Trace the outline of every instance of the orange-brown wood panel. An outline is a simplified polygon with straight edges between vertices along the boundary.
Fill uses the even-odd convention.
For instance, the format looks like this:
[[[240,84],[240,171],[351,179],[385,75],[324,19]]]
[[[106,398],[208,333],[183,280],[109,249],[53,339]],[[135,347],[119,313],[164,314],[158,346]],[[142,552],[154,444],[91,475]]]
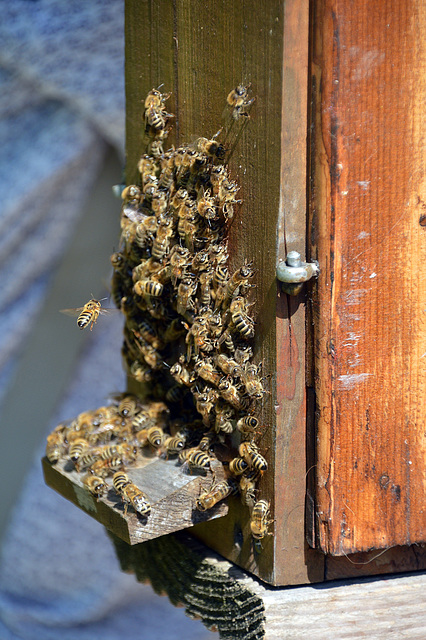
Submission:
[[[363,1],[356,3],[325,0],[315,3],[312,76],[315,110],[313,141],[314,171],[312,186],[311,237],[321,269],[315,306],[315,378],[317,409],[316,519],[318,544],[325,553],[338,555],[421,542],[426,539],[425,509],[426,337],[426,280],[424,270],[426,255],[426,161],[425,157],[426,39],[426,9],[421,0]]]

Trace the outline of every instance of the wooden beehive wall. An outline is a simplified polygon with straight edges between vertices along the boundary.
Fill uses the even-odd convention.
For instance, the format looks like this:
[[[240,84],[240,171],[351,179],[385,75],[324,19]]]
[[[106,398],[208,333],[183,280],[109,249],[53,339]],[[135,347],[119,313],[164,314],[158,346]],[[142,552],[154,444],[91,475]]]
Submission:
[[[318,411],[316,509],[315,527],[318,546],[325,552],[336,555],[424,542],[426,538],[425,499],[425,433],[426,407],[424,400],[426,377],[426,282],[423,269],[426,252],[425,215],[426,154],[425,149],[426,48],[424,34],[426,19],[425,4],[419,1],[340,3],[326,0],[315,4],[313,22],[313,57],[312,80],[314,103],[312,239],[314,250],[322,269],[314,311],[315,343],[315,383]]]

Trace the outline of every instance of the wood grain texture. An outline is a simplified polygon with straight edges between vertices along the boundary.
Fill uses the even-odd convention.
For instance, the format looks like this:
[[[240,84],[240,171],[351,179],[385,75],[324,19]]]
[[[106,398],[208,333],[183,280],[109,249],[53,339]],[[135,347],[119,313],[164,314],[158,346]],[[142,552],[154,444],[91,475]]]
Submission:
[[[338,555],[422,542],[426,539],[425,504],[425,435],[426,405],[423,400],[426,383],[426,281],[423,271],[426,255],[424,219],[426,198],[425,110],[426,82],[425,5],[419,0],[384,2],[337,3],[333,0],[324,0],[314,4],[314,39],[312,75],[315,109],[313,144],[314,166],[312,198],[311,235],[321,269],[315,306],[315,339],[317,410],[317,488],[316,521],[319,547],[327,553]]]
[[[303,512],[305,463],[304,457],[303,336],[304,328],[303,311],[299,312],[297,339],[300,351],[294,363],[294,371],[298,371],[296,395],[280,405],[282,427],[286,429],[291,422],[294,433],[275,436],[277,327],[276,323],[277,295],[275,272],[278,256],[277,235],[279,215],[280,234],[284,233],[284,211],[291,202],[297,202],[291,213],[293,223],[305,208],[305,166],[307,62],[307,34],[301,62],[290,56],[285,73],[288,82],[284,91],[283,45],[286,28],[291,28],[295,40],[297,27],[307,28],[307,2],[290,2],[292,9],[284,20],[284,3],[268,1],[261,10],[253,0],[192,2],[180,0],[143,3],[127,0],[126,62],[127,96],[127,181],[135,181],[135,166],[145,146],[140,131],[143,120],[142,97],[154,86],[164,83],[164,90],[173,92],[168,105],[177,118],[169,141],[175,144],[188,143],[199,135],[213,136],[223,124],[229,124],[229,113],[222,119],[228,93],[240,82],[251,83],[255,101],[248,122],[234,125],[226,141],[229,148],[234,149],[230,163],[231,176],[240,184],[239,196],[244,202],[236,212],[229,236],[231,270],[252,259],[257,270],[255,295],[256,337],[256,362],[262,361],[269,394],[265,396],[261,416],[265,428],[260,447],[268,459],[269,470],[262,479],[259,496],[269,499],[274,507],[274,496],[278,490],[277,512],[275,516],[275,537],[269,536],[263,541],[260,552],[254,548],[249,527],[249,512],[236,500],[230,502],[230,516],[222,521],[220,526],[196,527],[195,532],[215,548],[269,582],[306,580]],[[288,360],[288,315],[285,300],[279,330],[286,344],[277,346],[287,367]],[[285,479],[290,477],[296,486],[294,467],[285,463],[295,459],[300,482],[298,491],[284,492]],[[290,232],[304,253],[305,223],[299,221]],[[282,548],[288,549],[281,574],[276,567]],[[287,157],[282,161],[281,152],[283,137],[287,137]],[[281,134],[284,110],[287,118],[285,133]],[[298,140],[294,139],[294,122],[298,122]],[[280,482],[276,487],[275,467],[279,468]],[[283,416],[292,402],[291,417]],[[285,253],[284,244],[280,239],[280,255]],[[286,174],[288,166],[292,167],[291,175]]]
[[[196,500],[201,492],[210,488],[213,482],[212,475],[195,477],[184,474],[174,461],[167,461],[155,457],[140,461],[136,466],[126,468],[126,473],[131,481],[147,495],[151,506],[151,513],[148,518],[140,518],[130,506],[126,515],[123,503],[113,490],[111,478],[105,480],[109,491],[98,500],[87,491],[81,480],[81,476],[73,468],[73,464],[63,460],[58,461],[55,465],[50,464],[46,458],[42,460],[44,476],[46,484],[68,499],[102,524],[110,531],[129,544],[133,545],[183,529],[205,520],[224,516],[229,508],[223,501],[207,512],[201,512],[196,509]],[[215,470],[215,476],[218,481],[224,477],[221,464]]]
[[[406,638],[413,640],[423,640],[426,621],[424,602],[425,574],[409,575],[383,579],[340,580],[329,584],[282,589],[268,587],[223,559],[185,534],[182,532],[132,547],[112,536],[123,571],[132,571],[139,581],[149,582],[157,592],[168,596],[173,604],[185,607],[188,616],[200,618],[207,627],[218,630],[221,640],[283,640],[308,639],[313,640],[373,638],[379,640]]]

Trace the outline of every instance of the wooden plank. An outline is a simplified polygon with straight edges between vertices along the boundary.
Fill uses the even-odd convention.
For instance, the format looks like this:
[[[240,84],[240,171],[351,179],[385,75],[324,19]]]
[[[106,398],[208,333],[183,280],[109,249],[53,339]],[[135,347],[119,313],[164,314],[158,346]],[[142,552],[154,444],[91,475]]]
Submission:
[[[313,139],[314,158],[313,199],[311,234],[321,268],[315,310],[316,387],[318,422],[316,521],[319,547],[327,553],[339,555],[425,541],[425,481],[424,477],[426,405],[423,401],[426,382],[426,286],[422,268],[426,255],[426,240],[424,227],[426,170],[424,105],[426,90],[425,6],[418,0],[351,4],[324,0],[314,4],[313,86],[316,115]]]
[[[239,196],[244,203],[236,213],[229,237],[231,270],[240,266],[246,260],[253,260],[257,271],[255,296],[256,334],[256,360],[263,363],[263,374],[272,374],[269,394],[263,400],[262,421],[267,427],[261,443],[261,452],[266,451],[270,469],[262,480],[259,495],[273,501],[275,455],[276,288],[275,273],[277,258],[276,238],[280,197],[281,149],[280,138],[282,103],[284,4],[270,1],[260,13],[255,2],[246,0],[234,3],[216,2],[159,2],[157,14],[150,3],[143,4],[129,0],[127,4],[128,44],[126,51],[127,59],[128,109],[127,156],[129,180],[134,175],[133,168],[144,149],[134,129],[143,119],[141,99],[154,85],[164,82],[164,90],[173,92],[169,108],[178,117],[169,141],[176,143],[190,142],[196,135],[212,136],[225,122],[222,118],[228,92],[240,82],[251,83],[256,100],[249,121],[239,129],[237,125],[226,143],[231,147],[238,141],[230,162],[231,175],[240,185]],[[254,552],[249,526],[249,511],[235,500],[230,500],[232,515],[227,529],[223,520],[221,527],[196,528],[196,533],[236,562],[248,567],[266,580],[275,581],[274,567],[276,560],[272,535],[264,540],[261,553]],[[299,531],[300,564],[304,565],[303,526]],[[294,506],[291,493],[287,507],[290,512]],[[128,85],[136,83],[140,86],[137,90]],[[296,507],[300,510],[300,495]],[[282,446],[289,446],[286,438]]]
[[[392,638],[409,638],[413,640],[423,640],[426,621],[424,606],[425,575],[420,574],[381,579],[340,580],[330,584],[281,589],[265,586],[182,532],[131,547],[113,536],[114,544],[123,570],[133,572],[139,581],[149,581],[158,593],[167,595],[175,606],[184,606],[188,616],[199,618],[208,628],[219,631],[221,640],[280,640],[284,637],[293,640],[308,638],[315,640],[330,638],[373,638],[377,640],[388,640]]]
[[[126,475],[148,496],[151,507],[151,514],[146,518],[140,518],[131,508],[125,513],[123,503],[114,491],[111,478],[104,479],[109,490],[98,500],[89,493],[82,483],[82,475],[78,473],[70,461],[62,459],[53,466],[45,457],[42,461],[43,471],[46,484],[75,504],[106,527],[110,531],[129,544],[137,544],[182,529],[192,526],[207,519],[220,517],[226,514],[229,508],[223,501],[207,512],[199,512],[196,507],[196,500],[202,491],[210,489],[212,482],[211,473],[206,477],[201,476],[195,477],[184,474],[181,468],[176,467],[176,461],[161,459],[157,457],[145,458],[141,457],[134,466],[126,468]],[[223,478],[221,465],[215,468],[217,481]]]

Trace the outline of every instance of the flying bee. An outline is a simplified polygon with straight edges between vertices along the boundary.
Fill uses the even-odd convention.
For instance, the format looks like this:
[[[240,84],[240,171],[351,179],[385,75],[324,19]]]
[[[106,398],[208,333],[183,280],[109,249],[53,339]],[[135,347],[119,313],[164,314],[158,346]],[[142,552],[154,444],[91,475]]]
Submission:
[[[162,445],[164,437],[164,431],[159,427],[155,426],[147,429],[147,439],[150,445],[156,449],[158,449]]]
[[[124,203],[133,204],[137,205],[140,203],[142,195],[141,191],[139,187],[135,185],[129,185],[121,192],[121,197]]]
[[[214,386],[218,386],[221,379],[221,376],[213,366],[213,362],[211,358],[204,358],[196,361],[194,368],[195,373],[204,380],[214,385]]]
[[[73,442],[69,449],[69,456],[72,462],[76,463],[82,455],[90,446],[87,440],[83,438],[76,438]]]
[[[251,85],[251,83],[246,86],[242,84],[237,85],[235,89],[231,90],[227,97],[227,102],[230,107],[232,107],[232,117],[234,121],[238,120],[242,117],[249,118],[249,114],[247,110],[255,100],[255,98],[249,99],[249,92]]]
[[[235,386],[229,380],[225,379],[219,383],[218,387],[221,397],[233,407],[238,410],[245,410],[249,405],[250,400],[241,395]]]
[[[231,420],[234,415],[234,409],[227,404],[220,400],[216,406],[215,427],[215,431],[218,433],[222,432],[228,434],[232,433],[234,429],[234,426]]]
[[[97,475],[103,478],[109,475],[116,470],[124,466],[123,459],[119,456],[114,456],[107,459],[99,459],[94,462],[89,468],[89,472],[93,475]]]
[[[224,373],[233,377],[240,377],[242,369],[240,365],[233,359],[222,353],[218,353],[213,356],[214,361],[218,368]]]
[[[259,453],[256,445],[252,442],[242,442],[239,447],[239,453],[240,457],[244,458],[250,468],[263,473],[267,470],[268,466],[267,462],[263,456]]]
[[[251,516],[250,526],[252,535],[256,540],[261,540],[267,535],[272,535],[272,533],[268,533],[267,529],[271,521],[268,521],[267,519],[270,512],[270,504],[267,500],[261,499],[255,503],[252,509]]]
[[[142,297],[150,296],[155,297],[159,297],[162,295],[164,287],[161,283],[155,280],[144,279],[136,281],[133,287],[134,292],[138,295]]]
[[[229,478],[221,482],[214,484],[209,491],[200,495],[196,502],[197,509],[200,511],[205,511],[212,508],[219,502],[237,491],[237,487],[233,479]]]
[[[229,471],[234,475],[240,475],[245,471],[248,469],[248,465],[245,459],[241,457],[236,457],[229,462]]]
[[[247,437],[251,439],[253,435],[257,433],[257,428],[259,424],[258,419],[254,416],[250,415],[246,415],[241,418],[237,421],[237,429],[239,430],[243,437]]]
[[[261,399],[266,392],[266,391],[263,387],[261,379],[259,378],[259,374],[261,367],[261,365],[256,366],[256,365],[249,362],[245,364],[241,377],[241,379],[245,386],[247,394],[251,397],[257,399]]]
[[[83,484],[86,489],[93,495],[98,499],[105,493],[107,487],[104,481],[101,477],[89,474],[87,474],[83,479]]]
[[[64,309],[60,311],[68,315],[77,316],[77,325],[81,330],[90,325],[90,330],[92,330],[100,314],[106,314],[111,310],[105,309],[101,309],[101,300],[97,300],[92,298],[83,307],[72,309]]]
[[[55,430],[47,436],[46,451],[46,456],[52,464],[56,463],[59,459],[64,453],[66,448],[66,445],[64,441],[64,434],[61,432]]]

